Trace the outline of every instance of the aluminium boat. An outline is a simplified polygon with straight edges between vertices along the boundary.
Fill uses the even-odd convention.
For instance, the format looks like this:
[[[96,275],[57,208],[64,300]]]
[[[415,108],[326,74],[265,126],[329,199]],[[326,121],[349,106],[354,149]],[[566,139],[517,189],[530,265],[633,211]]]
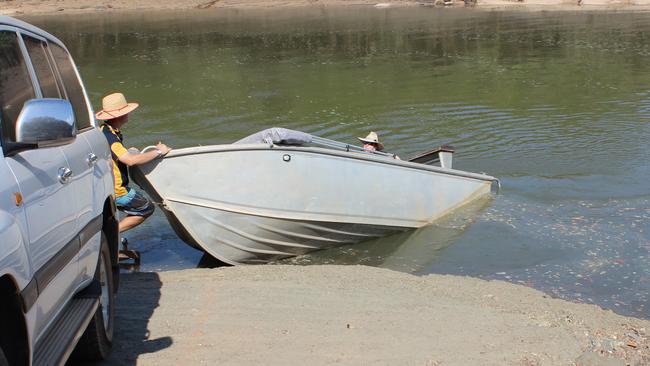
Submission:
[[[427,225],[455,209],[490,193],[495,177],[451,169],[451,149],[445,148],[419,155],[410,161],[399,160],[387,153],[366,151],[358,147],[296,131],[272,127],[231,144],[193,147],[173,150],[163,158],[132,169],[133,179],[159,204],[171,225],[182,240],[228,264],[247,264],[264,263],[334,246],[353,243]]]

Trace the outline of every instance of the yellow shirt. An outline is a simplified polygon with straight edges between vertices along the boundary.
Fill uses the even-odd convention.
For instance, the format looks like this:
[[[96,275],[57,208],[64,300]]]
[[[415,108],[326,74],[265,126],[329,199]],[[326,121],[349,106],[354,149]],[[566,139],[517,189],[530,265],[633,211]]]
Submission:
[[[127,165],[119,161],[119,158],[127,152],[127,151],[122,142],[123,140],[120,130],[114,128],[108,124],[104,123],[100,128],[104,134],[110,146],[113,165],[113,172],[115,184],[115,191],[116,197],[120,197],[128,193],[127,187],[129,182],[128,171]]]

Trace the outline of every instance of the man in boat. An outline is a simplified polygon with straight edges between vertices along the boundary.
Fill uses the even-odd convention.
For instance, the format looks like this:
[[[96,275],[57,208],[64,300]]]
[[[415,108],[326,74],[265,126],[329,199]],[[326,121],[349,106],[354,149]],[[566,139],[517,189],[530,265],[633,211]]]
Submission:
[[[127,214],[119,223],[119,233],[124,232],[139,225],[154,212],[154,206],[151,201],[129,185],[128,167],[147,163],[157,158],[161,158],[168,153],[171,149],[160,142],[156,145],[156,149],[145,153],[136,153],[129,151],[124,147],[121,129],[129,120],[129,113],[138,108],[139,103],[128,103],[122,93],[113,93],[104,97],[102,101],[102,110],[96,113],[96,119],[105,121],[100,128],[107,140],[111,150],[114,179],[115,200],[117,209]],[[126,239],[122,239],[123,250],[120,251],[120,259],[126,259],[131,258],[138,262],[140,257],[136,252],[128,250]]]
[[[370,152],[378,151],[382,151],[384,149],[384,145],[379,141],[378,134],[372,130],[366,137],[357,137],[363,144],[363,149]],[[398,160],[402,160],[395,154],[393,154],[393,158]]]

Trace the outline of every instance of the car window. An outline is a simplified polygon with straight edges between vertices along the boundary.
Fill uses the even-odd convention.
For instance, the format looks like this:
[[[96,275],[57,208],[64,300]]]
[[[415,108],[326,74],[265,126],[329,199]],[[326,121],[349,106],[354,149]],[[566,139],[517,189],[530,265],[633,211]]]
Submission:
[[[64,85],[65,91],[70,102],[72,104],[75,116],[77,129],[80,130],[92,125],[89,117],[89,113],[83,91],[78,78],[75,72],[75,68],[67,51],[58,45],[50,42],[50,49]]]
[[[31,37],[23,36],[24,41],[33,66],[44,98],[61,98],[62,96],[57,84],[55,74],[46,52],[47,43]]]
[[[6,141],[15,141],[15,124],[17,117],[26,101],[35,98],[35,92],[22,54],[19,46],[17,33],[8,31],[0,31],[0,112],[3,139]]]

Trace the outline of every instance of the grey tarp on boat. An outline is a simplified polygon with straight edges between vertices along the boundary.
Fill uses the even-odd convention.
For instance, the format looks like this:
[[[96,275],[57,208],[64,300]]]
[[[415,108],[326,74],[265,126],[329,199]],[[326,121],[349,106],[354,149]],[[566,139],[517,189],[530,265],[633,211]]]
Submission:
[[[312,141],[312,135],[299,131],[276,127],[272,128],[266,129],[246,137],[233,143],[236,144],[245,144],[266,143],[271,144],[294,145],[303,145]]]

